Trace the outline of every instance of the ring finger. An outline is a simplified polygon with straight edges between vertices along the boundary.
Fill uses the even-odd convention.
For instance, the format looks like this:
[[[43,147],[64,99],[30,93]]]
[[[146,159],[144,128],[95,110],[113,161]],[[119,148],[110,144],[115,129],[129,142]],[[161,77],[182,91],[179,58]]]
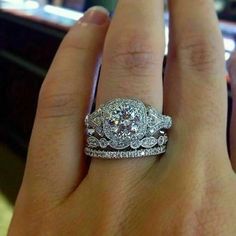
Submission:
[[[164,52],[164,39],[163,4],[163,0],[149,0],[148,5],[146,0],[135,1],[137,0],[120,0],[117,5],[117,9],[106,38],[101,76],[98,88],[97,105],[98,106],[114,98],[135,98],[140,100],[155,107],[161,112],[163,104],[162,73],[162,68]],[[127,183],[142,176],[155,162],[156,157],[135,160],[131,160],[113,161],[109,160],[93,159],[90,166],[90,175],[95,175],[98,180],[98,175],[109,175],[110,172],[118,182],[125,179]]]

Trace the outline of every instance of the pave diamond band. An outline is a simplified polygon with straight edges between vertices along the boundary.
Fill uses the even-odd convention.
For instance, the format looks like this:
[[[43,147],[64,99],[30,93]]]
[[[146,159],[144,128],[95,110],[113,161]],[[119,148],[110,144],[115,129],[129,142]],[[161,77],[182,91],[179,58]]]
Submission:
[[[120,99],[120,98],[111,101],[103,105],[91,114],[86,116],[85,122],[87,129],[87,145],[85,152],[88,156],[106,158],[111,158],[112,155],[115,158],[129,158],[149,156],[158,155],[165,152],[167,142],[169,141],[165,130],[169,129],[172,125],[172,121],[171,117],[163,115],[156,109],[136,99]]]
[[[107,159],[119,159],[136,158],[140,158],[144,157],[153,156],[159,155],[165,153],[166,149],[166,146],[160,146],[160,147],[148,149],[144,149],[131,151],[102,151],[96,150],[86,147],[85,150],[85,154],[92,157]]]

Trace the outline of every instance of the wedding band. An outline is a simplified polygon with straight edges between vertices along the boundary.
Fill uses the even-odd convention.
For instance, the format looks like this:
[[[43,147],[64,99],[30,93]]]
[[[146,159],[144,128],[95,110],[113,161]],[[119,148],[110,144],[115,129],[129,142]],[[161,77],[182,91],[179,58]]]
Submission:
[[[138,99],[125,99],[117,98],[119,99],[112,100],[101,106],[91,114],[86,116],[85,122],[87,129],[87,145],[85,149],[85,154],[92,157],[112,159],[129,158],[140,158],[142,157],[159,155],[165,153],[168,140],[166,132],[172,125],[172,121],[171,117],[163,115],[156,109],[150,105],[146,105]]]

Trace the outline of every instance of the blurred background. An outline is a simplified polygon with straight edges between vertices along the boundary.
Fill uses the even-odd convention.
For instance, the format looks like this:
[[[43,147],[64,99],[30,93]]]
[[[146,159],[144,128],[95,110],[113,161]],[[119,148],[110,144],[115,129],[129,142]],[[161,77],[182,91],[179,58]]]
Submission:
[[[81,17],[86,9],[94,5],[100,5],[106,7],[112,14],[116,5],[116,0],[0,0],[0,108],[0,212],[0,236],[6,235],[7,229],[12,213],[13,206],[19,189],[23,174],[27,151],[29,141],[35,114],[39,90],[55,53],[63,37],[71,26]],[[220,20],[220,26],[224,36],[225,54],[225,59],[227,62],[231,52],[235,50],[236,30],[236,0],[215,0],[215,7]],[[231,104],[230,79],[227,79],[228,84],[229,104]],[[168,13],[165,14],[166,30],[166,38],[168,34]]]

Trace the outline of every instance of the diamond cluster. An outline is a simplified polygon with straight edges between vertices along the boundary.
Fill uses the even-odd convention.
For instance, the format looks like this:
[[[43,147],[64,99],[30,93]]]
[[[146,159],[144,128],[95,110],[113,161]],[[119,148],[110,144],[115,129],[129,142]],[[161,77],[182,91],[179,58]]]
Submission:
[[[116,99],[109,102],[102,106],[90,115],[86,117],[85,121],[87,128],[87,135],[88,133],[86,154],[90,156],[99,155],[105,155],[103,152],[111,154],[118,152],[123,154],[121,155],[127,155],[123,153],[140,154],[139,155],[145,151],[145,156],[148,155],[145,150],[153,151],[161,147],[165,147],[168,141],[167,135],[163,130],[171,128],[172,122],[171,117],[163,115],[154,108],[150,106],[145,106],[140,100],[126,99]]]
[[[103,112],[104,116],[103,127],[104,133],[107,138],[115,141],[118,143],[124,142],[125,143],[130,142],[130,141],[143,138],[145,134],[147,126],[147,120],[146,109],[143,103],[133,100],[124,100],[120,99],[119,101],[117,100],[111,102],[106,105]]]

